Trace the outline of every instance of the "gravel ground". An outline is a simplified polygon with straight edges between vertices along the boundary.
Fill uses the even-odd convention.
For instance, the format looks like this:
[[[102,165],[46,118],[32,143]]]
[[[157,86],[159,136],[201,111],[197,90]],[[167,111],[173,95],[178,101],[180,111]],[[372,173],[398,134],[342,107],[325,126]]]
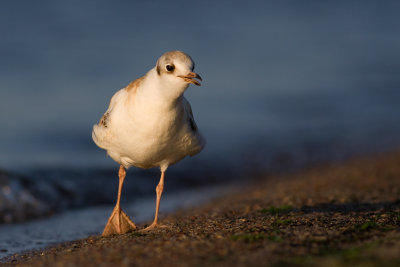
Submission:
[[[14,255],[4,260],[3,265],[32,266],[284,266],[400,266],[400,151],[372,157],[354,159],[344,163],[319,166],[291,174],[263,177],[259,177],[253,186],[241,188],[204,206],[178,212],[160,218],[165,227],[149,233],[133,232],[124,235],[105,238],[98,236],[63,244],[40,251],[35,251],[20,255]]]

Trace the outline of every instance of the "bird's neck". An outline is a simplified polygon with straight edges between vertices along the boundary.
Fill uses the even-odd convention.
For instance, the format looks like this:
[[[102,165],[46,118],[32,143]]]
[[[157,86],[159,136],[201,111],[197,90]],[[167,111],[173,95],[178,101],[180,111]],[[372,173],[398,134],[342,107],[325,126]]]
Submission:
[[[183,100],[183,94],[187,87],[187,85],[175,84],[163,81],[157,73],[155,69],[151,69],[144,77],[143,85],[137,93],[140,98],[144,100],[151,100],[151,105],[157,106],[158,108],[167,109],[175,108],[181,104]]]

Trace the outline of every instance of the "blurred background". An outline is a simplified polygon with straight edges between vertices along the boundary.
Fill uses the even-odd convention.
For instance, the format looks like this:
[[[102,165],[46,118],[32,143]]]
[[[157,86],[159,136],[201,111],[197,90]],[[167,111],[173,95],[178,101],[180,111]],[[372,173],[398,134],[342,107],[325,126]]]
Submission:
[[[286,170],[320,162],[344,159],[355,154],[375,153],[396,148],[400,146],[400,1],[200,1],[44,1],[38,2],[5,0],[0,2],[0,168],[4,170],[0,176],[3,189],[2,222],[14,222],[64,209],[103,204],[111,205],[115,201],[117,165],[91,141],[91,129],[104,113],[113,94],[152,68],[160,55],[169,50],[181,50],[189,53],[196,63],[196,70],[204,79],[201,87],[190,86],[185,95],[191,102],[197,124],[209,143],[203,152],[170,168],[167,173],[166,192],[203,185],[217,184],[227,180],[246,177],[252,172]],[[125,201],[133,201],[148,194],[153,197],[159,174],[157,170],[144,171],[132,169],[126,182]],[[108,209],[100,211],[106,222]],[[26,215],[27,206],[32,214]]]
[[[196,69],[205,79],[202,87],[190,87],[186,95],[192,104],[197,123],[209,142],[206,150],[198,156],[207,161],[246,160],[268,161],[278,154],[290,154],[293,160],[328,155],[332,156],[353,151],[386,148],[399,144],[400,138],[400,15],[400,3],[396,1],[308,1],[258,1],[242,3],[234,1],[213,1],[198,3],[183,1],[44,1],[39,4],[28,1],[2,1],[0,11],[0,58],[0,166],[9,169],[52,166],[78,166],[85,167],[115,165],[91,140],[91,129],[105,111],[112,95],[131,81],[143,75],[151,68],[162,53],[176,49],[189,53],[196,62]]]

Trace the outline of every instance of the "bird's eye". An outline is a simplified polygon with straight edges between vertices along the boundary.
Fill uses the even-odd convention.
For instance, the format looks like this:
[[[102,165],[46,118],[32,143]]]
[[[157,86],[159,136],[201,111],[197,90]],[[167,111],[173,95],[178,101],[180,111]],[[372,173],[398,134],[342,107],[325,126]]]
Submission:
[[[170,64],[166,65],[166,70],[170,72],[171,72],[175,69],[174,65],[168,65]]]

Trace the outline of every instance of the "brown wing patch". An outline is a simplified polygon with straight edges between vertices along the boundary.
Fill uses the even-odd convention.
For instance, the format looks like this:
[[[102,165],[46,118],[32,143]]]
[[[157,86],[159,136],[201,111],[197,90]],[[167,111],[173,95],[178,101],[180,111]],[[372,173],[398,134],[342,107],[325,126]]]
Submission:
[[[109,117],[109,112],[106,112],[101,118],[99,124],[103,125],[106,129],[108,127]]]
[[[128,92],[133,90],[136,91],[137,87],[139,87],[142,82],[144,78],[145,77],[140,77],[142,78],[139,78],[133,81],[125,88]]]
[[[128,104],[133,103],[133,101],[136,95],[137,89],[142,83],[143,79],[144,81],[144,76],[142,77],[137,79],[133,81],[127,86],[125,88],[126,92],[130,93],[128,95],[128,96],[125,101],[125,105],[130,105]]]

